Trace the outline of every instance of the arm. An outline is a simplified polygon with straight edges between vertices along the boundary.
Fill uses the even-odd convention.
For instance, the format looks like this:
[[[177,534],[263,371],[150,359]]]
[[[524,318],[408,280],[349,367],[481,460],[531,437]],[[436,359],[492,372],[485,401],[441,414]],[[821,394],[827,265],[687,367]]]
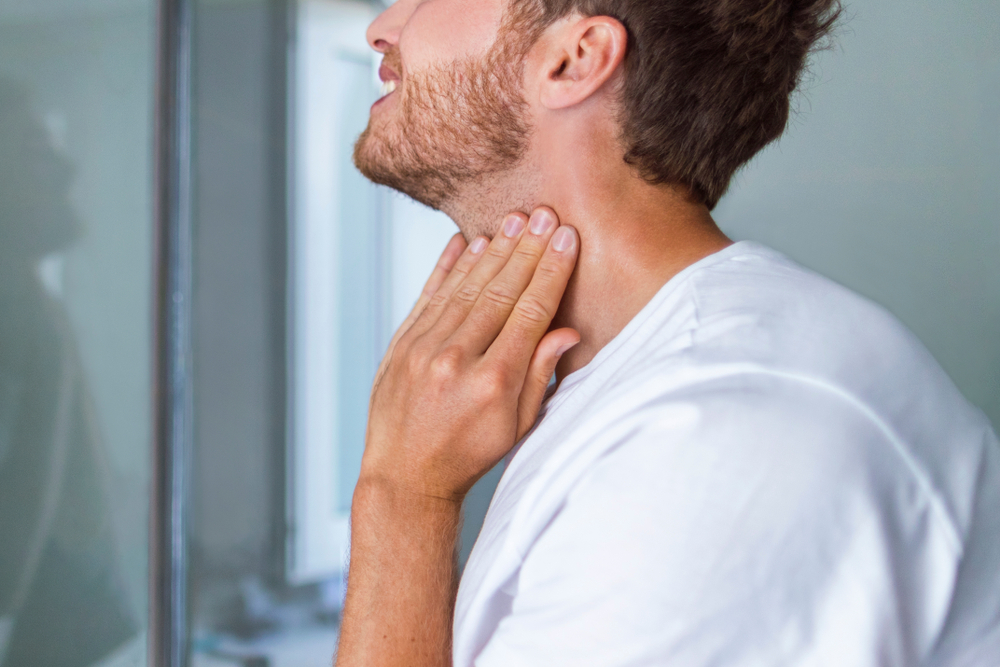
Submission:
[[[451,664],[451,625],[456,586],[455,551],[462,499],[478,478],[496,464],[533,425],[548,381],[561,354],[580,340],[572,329],[548,330],[575,264],[579,244],[573,228],[559,227],[553,211],[536,210],[529,222],[520,215],[510,216],[491,243],[480,237],[466,248],[458,236],[447,247],[417,306],[391,344],[373,387],[365,452],[352,510],[351,566],[337,661],[338,667],[444,667]]]

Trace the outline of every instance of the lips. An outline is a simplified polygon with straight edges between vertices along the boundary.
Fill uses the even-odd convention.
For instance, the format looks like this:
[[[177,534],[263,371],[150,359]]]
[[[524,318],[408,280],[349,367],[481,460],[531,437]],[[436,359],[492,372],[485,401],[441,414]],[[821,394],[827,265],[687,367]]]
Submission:
[[[383,61],[379,68],[379,77],[382,81],[380,92],[380,99],[389,95],[397,89],[401,79],[399,75]]]

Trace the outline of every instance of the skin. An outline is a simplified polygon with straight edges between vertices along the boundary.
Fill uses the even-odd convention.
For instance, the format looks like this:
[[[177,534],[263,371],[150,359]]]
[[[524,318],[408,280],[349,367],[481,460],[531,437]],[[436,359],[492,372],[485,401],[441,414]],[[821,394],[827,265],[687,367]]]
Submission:
[[[413,312],[396,335],[378,373],[372,394],[365,454],[352,508],[352,538],[349,582],[336,665],[444,667],[451,664],[451,626],[457,583],[455,552],[463,498],[475,481],[493,467],[533,425],[553,369],[559,380],[583,366],[627,324],[669,279],[691,264],[729,245],[707,210],[683,188],[649,185],[624,163],[615,114],[615,85],[621,75],[627,36],[622,25],[612,18],[571,15],[551,25],[526,55],[522,89],[533,131],[522,160],[511,169],[462,185],[455,197],[441,205],[463,231],[449,243]],[[400,88],[405,88],[408,73],[445,62],[485,56],[504,17],[502,0],[398,0],[368,30],[368,42],[381,53],[397,47],[402,61]],[[398,90],[373,107],[372,118],[398,110]],[[513,208],[533,211],[530,220],[524,213],[506,214]]]

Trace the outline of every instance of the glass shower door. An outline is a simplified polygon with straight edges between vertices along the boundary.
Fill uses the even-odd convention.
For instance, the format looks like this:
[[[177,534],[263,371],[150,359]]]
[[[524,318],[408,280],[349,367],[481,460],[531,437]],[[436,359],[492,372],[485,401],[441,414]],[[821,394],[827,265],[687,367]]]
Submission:
[[[147,597],[147,531],[150,423],[152,208],[151,201],[155,31],[153,0],[93,3],[82,0],[0,1],[0,666],[5,667],[76,667],[144,664]]]

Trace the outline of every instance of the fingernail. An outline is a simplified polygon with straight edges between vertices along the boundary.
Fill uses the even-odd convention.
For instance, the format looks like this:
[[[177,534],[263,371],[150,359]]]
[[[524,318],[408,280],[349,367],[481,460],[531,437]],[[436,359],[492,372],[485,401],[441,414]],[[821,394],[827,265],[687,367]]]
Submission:
[[[561,357],[566,352],[570,349],[577,345],[581,341],[576,341],[576,342],[564,345],[557,349],[556,354],[557,359]]]
[[[506,218],[503,229],[504,235],[510,238],[516,237],[521,233],[524,228],[524,223],[520,216],[513,215]]]
[[[530,219],[530,230],[534,235],[543,235],[555,222],[553,215],[548,211],[543,209],[533,212]]]
[[[488,245],[488,241],[483,237],[476,237],[469,247],[471,254],[478,254],[482,252]]]
[[[555,234],[552,241],[552,246],[555,251],[560,252],[566,251],[572,247],[575,241],[575,236],[571,228],[565,227],[561,227]]]

